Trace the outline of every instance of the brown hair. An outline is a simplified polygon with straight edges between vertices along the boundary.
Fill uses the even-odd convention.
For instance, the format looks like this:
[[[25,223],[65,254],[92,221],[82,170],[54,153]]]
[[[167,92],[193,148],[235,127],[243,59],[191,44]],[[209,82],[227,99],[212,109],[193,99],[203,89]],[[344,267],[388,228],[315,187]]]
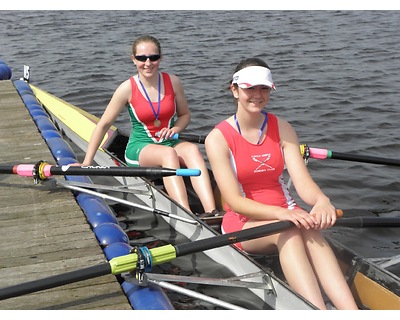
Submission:
[[[162,54],[161,51],[161,46],[159,40],[154,37],[150,35],[144,35],[139,37],[133,42],[132,47],[132,54],[135,55],[136,53],[136,49],[139,44],[143,42],[150,42],[154,44],[158,49],[160,55]]]

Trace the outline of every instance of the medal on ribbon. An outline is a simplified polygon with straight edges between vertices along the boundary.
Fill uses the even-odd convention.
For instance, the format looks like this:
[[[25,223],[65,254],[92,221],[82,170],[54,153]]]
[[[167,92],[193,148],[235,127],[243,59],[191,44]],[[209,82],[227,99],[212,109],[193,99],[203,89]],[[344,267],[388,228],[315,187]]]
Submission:
[[[161,121],[158,119],[160,112],[160,96],[161,82],[161,78],[159,73],[158,75],[158,106],[157,113],[155,110],[152,102],[143,84],[140,79],[140,77],[138,74],[138,79],[141,86],[145,94],[151,108],[155,117],[155,119],[153,123],[155,127],[159,127],[161,125]]]

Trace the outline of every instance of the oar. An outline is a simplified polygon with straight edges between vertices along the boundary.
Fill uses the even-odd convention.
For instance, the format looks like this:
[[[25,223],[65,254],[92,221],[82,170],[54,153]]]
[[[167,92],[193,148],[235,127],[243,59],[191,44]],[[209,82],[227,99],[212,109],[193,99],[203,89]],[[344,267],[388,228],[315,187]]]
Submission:
[[[313,147],[308,147],[305,143],[300,146],[303,157],[306,151],[310,157],[316,159],[334,159],[351,161],[387,165],[400,166],[400,159],[395,159],[386,158],[371,156],[359,155],[347,153],[342,153],[326,149],[317,148]],[[181,139],[186,141],[204,144],[206,136],[191,134],[180,133],[176,133],[169,139]]]
[[[305,144],[301,144],[301,149],[303,156],[308,154],[310,158],[319,159],[334,159],[351,161],[368,163],[375,164],[387,165],[400,166],[400,160],[396,159],[383,158],[379,157],[358,155],[347,153],[342,153],[333,151],[326,149],[317,148],[309,147]]]
[[[3,300],[15,297],[61,286],[111,274],[115,275],[127,272],[131,272],[135,270],[138,262],[138,256],[135,252],[127,255],[116,257],[105,263],[53,276],[2,288],[0,290],[0,300]],[[231,233],[187,243],[173,246],[169,244],[164,246],[149,249],[142,247],[143,252],[146,252],[146,258],[151,260],[151,265],[157,265],[169,262],[180,256],[208,250],[236,243],[274,234],[295,226],[291,221],[281,221]],[[356,225],[352,222],[354,218],[344,218],[337,220],[336,225],[353,226],[367,226],[369,223],[363,218],[363,222]],[[399,224],[399,220],[395,221],[397,227]]]
[[[0,173],[13,174],[17,174],[21,176],[35,177],[36,176],[40,179],[44,179],[52,176],[53,175],[60,175],[111,176],[125,176],[146,177],[150,177],[154,178],[159,177],[163,177],[175,175],[180,176],[199,176],[202,172],[198,169],[177,169],[154,167],[122,167],[114,166],[116,167],[104,166],[77,166],[67,165],[61,166],[51,165],[44,162],[39,162],[39,164],[30,164],[4,165],[0,166]]]
[[[206,136],[190,134],[179,133],[181,134],[175,134],[178,136],[174,139],[178,139],[179,138],[186,141],[193,142],[201,144],[204,144]]]
[[[113,258],[109,262],[75,271],[70,272],[24,283],[0,289],[0,300],[6,299],[43,290],[98,277],[109,274],[115,275],[136,270],[137,264],[142,265],[144,269],[152,266],[169,262],[178,257],[198,252],[201,252],[240,242],[254,239],[274,234],[295,226],[291,221],[280,221],[276,222],[226,234],[177,245],[174,246],[170,244],[150,249],[146,247],[140,247],[139,252]],[[343,211],[337,210],[338,217],[343,216]],[[141,258],[138,258],[138,253]]]
[[[277,233],[294,226],[293,222],[287,221],[282,221],[273,223],[231,233],[208,238],[178,245],[167,245],[150,249],[146,247],[139,247],[140,253],[145,258],[144,261],[147,265],[157,265],[169,262],[180,256],[208,250],[220,247]],[[78,270],[66,273],[7,287],[0,289],[0,300],[3,300],[35,292],[60,286],[111,274],[115,275],[136,270],[138,259],[138,253],[129,253],[131,254],[113,258],[108,262]]]
[[[187,141],[202,144],[204,144],[206,136],[192,134],[178,133],[180,134],[176,133],[174,135],[169,138],[170,139],[179,139],[177,138]],[[158,132],[157,134],[156,132],[156,136],[159,136]]]
[[[358,155],[347,153],[342,153],[325,149],[310,147],[308,147],[305,143],[300,146],[303,156],[308,148],[309,157],[316,159],[334,159],[351,161],[387,165],[400,166],[400,159],[395,159],[385,158],[372,156]],[[186,141],[204,144],[206,136],[191,134],[180,133],[176,133],[169,139],[177,139],[179,138]]]
[[[359,228],[382,227],[400,227],[400,217],[353,217],[349,218],[341,218],[336,221],[335,226],[341,226],[355,228]]]

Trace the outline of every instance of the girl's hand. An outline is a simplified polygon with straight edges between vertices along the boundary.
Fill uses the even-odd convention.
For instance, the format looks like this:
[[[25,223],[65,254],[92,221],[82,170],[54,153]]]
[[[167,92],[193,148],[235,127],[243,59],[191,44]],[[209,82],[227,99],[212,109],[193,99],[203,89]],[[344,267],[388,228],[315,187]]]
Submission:
[[[83,164],[81,163],[72,163],[68,164],[68,166],[83,166]]]
[[[178,132],[173,129],[175,128],[169,128],[163,127],[165,128],[159,129],[161,130],[157,132],[156,136],[160,138],[161,139],[168,139],[175,135]]]
[[[319,223],[315,216],[310,215],[309,213],[301,209],[287,210],[289,209],[287,209],[285,214],[281,215],[280,216],[280,220],[288,220],[292,222],[299,228],[303,228],[308,229],[312,228],[314,229],[318,228],[319,224]]]
[[[329,200],[327,201],[320,201],[316,203],[310,212],[310,215],[314,217],[317,221],[317,226],[315,229],[323,230],[321,229],[327,229],[331,227],[336,223],[337,217],[336,211],[335,207],[331,204]]]
[[[91,164],[87,164],[81,163],[75,162],[77,163],[71,163],[67,165],[72,166],[77,166],[81,167],[82,166],[86,167],[91,166]]]

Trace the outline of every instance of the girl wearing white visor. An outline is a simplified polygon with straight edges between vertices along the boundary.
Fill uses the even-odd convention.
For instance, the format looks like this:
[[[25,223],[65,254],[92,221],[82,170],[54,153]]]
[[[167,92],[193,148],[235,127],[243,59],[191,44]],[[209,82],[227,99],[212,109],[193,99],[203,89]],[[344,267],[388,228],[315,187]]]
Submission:
[[[230,89],[237,100],[237,109],[236,113],[220,123],[210,132],[205,141],[206,152],[216,180],[225,202],[225,213],[222,224],[222,233],[228,233],[274,222],[288,220],[293,222],[298,227],[288,229],[280,233],[238,243],[238,247],[248,253],[265,255],[278,252],[285,277],[291,287],[320,309],[326,309],[322,291],[327,295],[337,309],[358,309],[351,292],[342,273],[336,258],[329,245],[320,231],[332,227],[337,220],[335,207],[312,179],[302,157],[296,132],[288,122],[264,110],[275,87],[269,67],[262,59],[250,58],[240,62],[233,76]],[[299,207],[291,196],[282,176],[285,164],[298,195],[304,202],[312,207],[309,213]]]

